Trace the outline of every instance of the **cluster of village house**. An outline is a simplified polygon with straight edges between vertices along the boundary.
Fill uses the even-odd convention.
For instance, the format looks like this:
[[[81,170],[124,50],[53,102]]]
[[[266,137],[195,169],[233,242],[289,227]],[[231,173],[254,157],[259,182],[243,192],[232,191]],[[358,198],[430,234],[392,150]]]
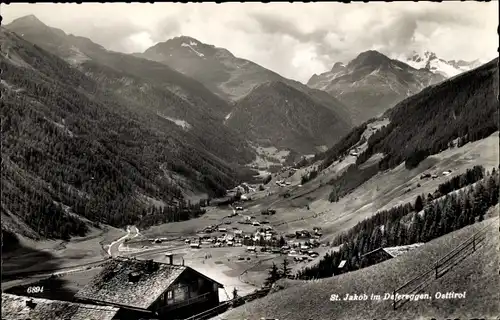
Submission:
[[[257,252],[256,246],[260,246],[260,252],[270,252],[278,254],[287,254],[293,257],[297,261],[309,260],[318,257],[318,253],[311,250],[325,244],[321,244],[319,240],[321,236],[321,229],[318,227],[313,228],[312,232],[305,230],[296,231],[294,234],[288,234],[282,238],[271,226],[267,225],[262,227],[259,225],[257,230],[253,233],[245,234],[241,229],[235,228],[229,231],[227,227],[219,226],[207,226],[203,231],[205,234],[199,237],[185,240],[193,249],[200,249],[202,245],[212,247],[232,246],[236,247],[247,246],[246,250],[252,252]],[[208,235],[215,233],[219,235]]]
[[[219,305],[219,291],[223,285],[199,272],[183,264],[175,264],[171,254],[168,263],[162,263],[151,260],[142,260],[123,258],[113,258],[106,263],[101,272],[97,275],[69,301],[61,301],[19,296],[2,293],[2,319],[86,319],[90,320],[133,319],[182,319]]]

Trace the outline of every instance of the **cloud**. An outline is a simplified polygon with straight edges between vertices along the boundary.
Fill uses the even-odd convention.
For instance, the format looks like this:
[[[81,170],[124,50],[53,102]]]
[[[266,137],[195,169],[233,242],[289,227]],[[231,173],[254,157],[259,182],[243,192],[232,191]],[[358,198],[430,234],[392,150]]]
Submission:
[[[269,34],[284,34],[288,35],[301,42],[309,42],[322,43],[329,32],[328,30],[321,28],[316,29],[312,31],[303,31],[299,29],[298,24],[296,24],[291,20],[286,19],[282,17],[276,16],[272,16],[271,14],[259,13],[251,13],[250,16],[257,21],[261,29],[262,33]]]
[[[68,33],[87,37],[109,49],[128,53],[142,51],[157,43],[179,35],[191,36],[203,42],[228,49],[236,56],[251,60],[284,76],[305,82],[312,74],[327,71],[337,61],[347,62],[363,51],[376,49],[388,55],[395,56],[411,52],[427,50],[435,52],[440,58],[471,60],[477,59],[488,60],[497,56],[498,40],[497,28],[498,24],[497,4],[493,2],[450,2],[432,3],[426,2],[354,3],[350,4],[321,2],[323,3],[228,3],[222,4],[206,3],[104,4],[93,3],[83,4],[13,4],[1,6],[5,24],[26,14],[34,14],[48,25],[62,29]]]
[[[78,35],[82,35],[89,36],[93,41],[102,45],[111,50],[123,52],[124,51],[133,51],[137,47],[134,40],[139,35],[144,34],[149,34],[147,30],[133,23],[126,21],[121,21],[110,23],[101,23],[87,24],[84,19],[79,19],[75,22],[81,25],[78,29]]]

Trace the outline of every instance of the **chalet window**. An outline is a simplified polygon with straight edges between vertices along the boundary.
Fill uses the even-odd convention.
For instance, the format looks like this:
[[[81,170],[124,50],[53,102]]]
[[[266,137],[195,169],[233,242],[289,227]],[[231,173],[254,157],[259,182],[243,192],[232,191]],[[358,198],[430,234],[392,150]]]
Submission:
[[[167,290],[167,299],[173,299],[173,293],[170,289],[168,292]]]

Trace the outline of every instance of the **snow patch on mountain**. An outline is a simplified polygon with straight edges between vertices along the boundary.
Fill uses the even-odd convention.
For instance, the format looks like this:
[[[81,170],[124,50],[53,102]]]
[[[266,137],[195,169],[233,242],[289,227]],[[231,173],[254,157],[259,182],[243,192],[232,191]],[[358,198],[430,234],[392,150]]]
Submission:
[[[370,76],[380,76],[380,70],[381,68],[379,67],[377,68],[367,75],[367,77]]]
[[[190,49],[196,54],[200,57],[204,57],[204,55],[205,54],[201,53],[192,47],[194,43],[194,46],[198,45],[196,43],[192,42],[189,43],[191,44],[183,43],[180,45],[183,47],[188,47]]]
[[[394,69],[395,68],[399,70],[404,70],[402,68],[396,65],[394,65]]]
[[[404,62],[412,67],[416,69],[426,69],[434,73],[439,74],[447,78],[450,78],[467,71],[474,69],[482,64],[479,60],[471,61],[470,62],[461,60],[459,61],[450,60],[448,61],[439,57],[434,53],[429,51],[419,52],[414,51],[407,55],[402,55],[394,58]]]
[[[189,130],[193,127],[186,121],[181,119],[177,119],[170,117],[167,116],[159,112],[157,112],[157,115],[161,117],[174,123],[182,128],[187,131],[188,130]]]
[[[223,124],[226,125],[228,121],[232,115],[233,111],[231,111],[231,112],[227,114],[224,118]]]

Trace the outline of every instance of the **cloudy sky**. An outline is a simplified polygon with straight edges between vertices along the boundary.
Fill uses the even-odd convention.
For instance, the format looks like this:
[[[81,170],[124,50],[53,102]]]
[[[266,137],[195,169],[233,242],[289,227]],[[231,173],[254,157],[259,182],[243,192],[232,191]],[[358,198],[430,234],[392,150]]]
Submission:
[[[62,29],[66,32],[87,37],[109,49],[128,53],[141,52],[158,42],[180,35],[191,36],[203,42],[228,49],[236,56],[251,60],[284,76],[306,82],[312,74],[325,72],[337,61],[347,62],[363,51],[374,49],[393,57],[406,54],[414,50],[421,52],[428,50],[445,59],[482,60],[487,61],[498,55],[498,2],[481,3],[473,1],[465,2],[453,2],[439,3],[420,2],[366,3],[351,4],[333,3],[235,3],[217,4],[213,3],[183,4],[179,3],[127,4],[112,3],[104,4],[13,4],[1,6],[2,23],[6,24],[19,17],[32,14],[48,25]]]

